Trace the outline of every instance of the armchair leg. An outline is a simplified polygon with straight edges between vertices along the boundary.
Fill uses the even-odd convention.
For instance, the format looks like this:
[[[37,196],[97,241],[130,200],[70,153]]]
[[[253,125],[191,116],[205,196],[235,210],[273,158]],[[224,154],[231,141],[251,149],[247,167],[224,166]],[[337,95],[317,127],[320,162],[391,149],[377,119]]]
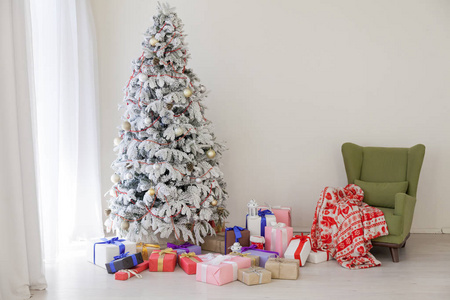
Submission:
[[[395,263],[399,262],[399,248],[395,248],[391,247],[389,249],[391,254],[392,260]]]

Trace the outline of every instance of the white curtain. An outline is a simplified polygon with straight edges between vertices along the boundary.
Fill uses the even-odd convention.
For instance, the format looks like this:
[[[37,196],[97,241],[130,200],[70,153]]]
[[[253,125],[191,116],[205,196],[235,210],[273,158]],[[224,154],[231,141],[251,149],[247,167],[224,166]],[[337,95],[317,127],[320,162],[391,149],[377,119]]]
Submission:
[[[31,0],[31,6],[34,66],[36,89],[36,99],[39,173],[45,260],[49,262],[55,261],[63,248],[74,240],[103,236],[102,222],[99,157],[97,86],[96,82],[95,33],[89,1],[85,0]]]
[[[5,300],[26,299],[30,297],[30,289],[45,289],[46,283],[43,271],[41,244],[39,228],[38,199],[36,189],[35,164],[34,157],[32,123],[32,109],[30,97],[32,96],[32,73],[27,71],[31,64],[30,21],[29,2],[25,0],[0,0],[0,85],[1,89],[0,102],[0,135],[2,139],[0,150],[0,196],[1,200],[0,219],[1,240],[0,245],[0,298]]]

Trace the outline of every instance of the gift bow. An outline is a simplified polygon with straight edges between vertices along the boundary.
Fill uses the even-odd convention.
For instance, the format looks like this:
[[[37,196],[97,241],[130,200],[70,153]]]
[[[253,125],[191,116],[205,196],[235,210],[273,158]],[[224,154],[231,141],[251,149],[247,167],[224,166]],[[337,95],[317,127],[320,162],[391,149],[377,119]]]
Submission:
[[[132,274],[138,278],[140,278],[141,280],[142,276],[142,275],[130,269],[124,269],[117,271],[119,272],[123,272],[127,274],[128,276],[128,280],[131,277],[131,273]]]
[[[147,247],[152,248],[160,248],[160,246],[156,244],[148,244],[141,242],[135,246],[143,248],[142,249],[142,253],[144,258],[145,256],[148,260],[148,251]]]
[[[249,255],[249,253],[243,253],[235,252],[231,252],[230,255],[234,255],[238,256],[245,257]]]
[[[220,255],[218,256],[217,256],[213,259],[209,261],[205,262],[204,263],[204,264],[211,265],[219,265],[225,261],[229,260],[233,257],[226,255]]]
[[[122,243],[121,242],[126,240],[124,239],[120,239],[117,237],[115,237],[108,240],[107,238],[102,238],[100,239],[104,241],[102,242],[100,242],[94,243],[93,256],[93,261],[95,265],[95,249],[97,244],[113,244],[119,246],[119,253],[122,254],[125,250],[125,245]]]
[[[263,283],[262,282],[263,273],[262,273],[261,269],[255,268],[256,267],[251,267],[249,270],[250,272],[255,273],[259,276],[259,284]]]
[[[176,251],[175,251],[171,248],[165,248],[167,249],[161,250],[158,252],[156,253],[159,255],[157,265],[157,270],[158,272],[162,272],[163,270],[163,266],[164,258],[165,254],[175,254],[176,256]]]
[[[128,256],[129,256],[129,252],[125,252],[127,253],[123,253],[117,256],[114,256],[114,257],[113,261],[124,258]]]
[[[182,249],[186,251],[187,252],[189,252],[189,248],[188,250],[187,247],[194,246],[194,245],[187,242],[181,245],[176,245],[171,243],[167,243],[167,246],[175,250],[176,249]]]
[[[233,230],[235,235],[235,242],[239,242],[239,239],[242,238],[242,234],[241,231],[245,230],[244,228],[237,226],[232,227],[226,228],[226,231],[230,231]]]
[[[304,244],[308,242],[308,239],[310,243],[311,241],[310,237],[301,233],[301,235],[295,235],[290,241],[298,239],[299,240],[299,244],[294,254],[294,259],[298,259],[300,263],[300,266],[302,266],[304,262],[302,262],[300,255],[300,253],[303,248]]]
[[[114,263],[117,260],[122,259],[126,257],[131,256],[133,263],[133,264],[135,267],[138,263],[136,256],[137,255],[129,255],[129,252],[125,252],[127,253],[123,253],[117,256],[114,256],[114,258],[109,264],[110,268],[113,273],[117,272],[115,268]]]
[[[195,256],[197,256],[195,252],[191,252],[187,253],[183,253],[179,256],[181,256],[181,258],[186,257],[193,261],[197,263],[202,262]]]
[[[245,252],[249,250],[253,250],[267,253],[272,253],[278,256],[279,254],[278,252],[274,251],[265,250],[261,249],[258,249],[256,245],[252,245],[247,247],[242,247],[241,252]]]
[[[280,228],[285,228],[286,226],[286,224],[281,222],[277,223],[278,222],[271,222],[271,225],[270,226],[274,228],[278,228],[282,229]]]
[[[267,225],[266,215],[274,215],[273,212],[267,209],[265,210],[261,210],[261,208],[258,212],[258,216],[261,217],[261,223],[260,232],[261,236],[265,237],[265,228]]]

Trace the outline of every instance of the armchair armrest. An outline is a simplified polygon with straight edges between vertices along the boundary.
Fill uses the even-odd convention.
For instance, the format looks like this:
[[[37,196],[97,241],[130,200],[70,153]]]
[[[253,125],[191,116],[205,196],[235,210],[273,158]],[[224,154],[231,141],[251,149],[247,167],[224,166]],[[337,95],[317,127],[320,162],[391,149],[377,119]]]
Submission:
[[[409,233],[411,228],[414,212],[416,202],[416,198],[407,194],[403,193],[397,193],[395,196],[395,202],[394,215],[404,216],[403,217],[403,232],[404,234]]]

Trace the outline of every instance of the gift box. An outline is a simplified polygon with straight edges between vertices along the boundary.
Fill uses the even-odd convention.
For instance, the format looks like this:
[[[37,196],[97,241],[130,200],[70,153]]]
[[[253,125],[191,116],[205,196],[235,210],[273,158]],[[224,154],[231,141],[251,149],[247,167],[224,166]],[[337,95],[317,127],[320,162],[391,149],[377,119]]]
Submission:
[[[114,257],[114,258],[115,259],[110,262],[105,264],[106,269],[109,274],[113,274],[120,270],[129,269],[143,262],[142,254],[140,253],[129,254],[127,251],[126,253],[124,253]]]
[[[334,259],[328,251],[312,250],[311,251],[307,259],[307,262],[315,263],[319,263],[331,260],[332,259]]]
[[[181,245],[176,245],[171,243],[167,243],[167,247],[172,249],[176,251],[178,255],[182,254],[183,253],[188,253],[193,252],[198,255],[202,254],[201,253],[201,247],[197,245],[194,245],[190,243],[187,242]]]
[[[254,247],[253,245],[249,247],[243,247],[241,251],[244,255],[245,254],[247,253],[252,255],[259,256],[259,266],[264,268],[266,263],[269,258],[275,258],[279,256],[279,252],[265,250],[257,249],[255,245]]]
[[[230,248],[235,242],[239,242],[241,246],[245,247],[250,245],[250,234],[249,230],[243,228],[238,226],[236,226],[232,227],[226,228],[225,237],[225,254],[227,254],[231,252]]]
[[[283,206],[261,206],[257,208],[264,210],[269,209],[275,215],[277,223],[278,222],[284,223],[288,226],[291,227],[291,211],[292,211],[291,207]]]
[[[272,222],[276,222],[276,216],[269,210],[259,210],[257,216],[253,216],[247,215],[246,224],[246,228],[250,231],[250,235],[255,236],[264,236],[265,234],[265,227]]]
[[[160,250],[160,246],[156,244],[147,244],[142,242],[137,244],[136,245],[136,250],[137,252],[141,252],[143,257],[144,261],[148,260],[151,253],[155,250]]]
[[[250,241],[251,245],[255,245],[257,248],[258,249],[264,249],[265,239],[263,236],[250,236]]]
[[[273,222],[271,225],[265,228],[266,235],[265,236],[265,249],[271,251],[275,251],[279,253],[282,258],[288,246],[289,241],[293,238],[293,228],[287,226],[283,223],[277,223]]]
[[[267,283],[271,282],[271,272],[263,268],[259,267],[253,268],[255,267],[250,267],[252,268],[243,269],[239,269],[238,272],[238,280],[246,284],[247,285],[255,285]]]
[[[292,238],[284,254],[284,257],[290,259],[295,259],[299,261],[300,266],[304,266],[310,253],[311,249],[311,244],[310,237],[302,234],[303,235],[297,235]]]
[[[299,274],[299,261],[294,259],[274,258],[270,258],[265,265],[265,269],[271,272],[273,279],[289,279],[294,280],[298,278]]]
[[[260,257],[256,255],[252,255],[251,253],[245,253],[231,252],[229,255],[235,256],[246,257],[251,259],[251,267],[259,267],[260,265]]]
[[[143,262],[134,267],[130,269],[119,270],[119,271],[115,273],[115,280],[127,280],[130,278],[135,276],[142,279],[142,275],[138,274],[140,273],[147,269],[148,269],[149,264],[148,260],[146,261],[144,260]]]
[[[95,240],[91,240],[88,244],[87,251],[87,258],[89,262],[93,263],[98,266],[105,268],[105,264],[108,263],[114,259],[114,257],[127,252],[130,254],[136,253],[136,243],[115,237],[109,239],[105,238]]]
[[[206,262],[197,263],[196,278],[197,281],[204,282],[216,285],[221,285],[237,280],[238,276],[238,269],[249,268],[251,264],[251,260],[245,257],[225,255],[219,255],[213,259]]]
[[[202,259],[201,259],[197,256],[195,252],[190,252],[188,253],[183,253],[179,255],[179,264],[182,269],[189,275],[196,274],[196,269],[197,263],[203,262],[202,261]]]
[[[175,270],[177,259],[177,252],[170,248],[162,250],[154,250],[151,254],[149,258],[149,272],[172,272]]]
[[[225,244],[225,235],[223,232],[222,234],[218,234],[215,236],[208,236],[204,238],[204,243],[200,245],[202,250],[214,252],[224,254]]]

